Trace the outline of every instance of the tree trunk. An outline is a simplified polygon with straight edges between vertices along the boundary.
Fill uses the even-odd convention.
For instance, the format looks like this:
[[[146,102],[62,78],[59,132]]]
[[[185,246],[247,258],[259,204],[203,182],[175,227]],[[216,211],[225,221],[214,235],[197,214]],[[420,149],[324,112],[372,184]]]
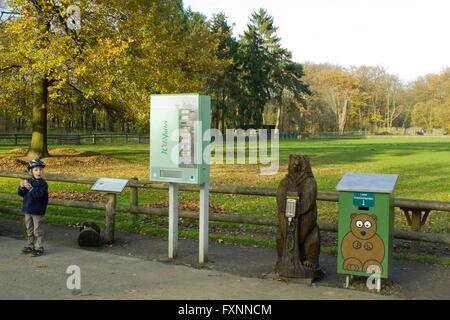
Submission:
[[[392,104],[392,110],[389,119],[390,119],[389,128],[391,129],[393,125],[393,121],[396,119],[397,115],[395,114],[396,112],[396,104],[395,97],[396,99],[395,91],[393,91]]]
[[[47,115],[48,97],[48,93],[49,81],[45,76],[38,84],[38,89],[37,100],[33,107],[32,132],[32,139],[28,150],[26,156],[32,158],[42,158],[50,156],[48,152],[47,141]]]
[[[278,105],[277,108],[277,115],[275,129],[279,130],[281,128],[282,112],[282,108],[283,98],[282,100],[283,90],[279,95],[276,100]]]
[[[111,133],[115,131],[114,126],[114,122],[110,116],[108,114],[108,128]]]
[[[4,113],[5,117],[4,115],[5,122],[4,120],[5,129],[5,133],[8,133],[9,131],[9,118],[6,110],[4,110]]]
[[[275,129],[279,129],[280,128],[281,118],[281,108],[282,108],[281,104],[279,104],[277,110],[277,117],[276,122]]]
[[[385,126],[385,130],[388,129],[389,121],[389,113],[390,115],[389,105],[390,101],[388,100],[390,99],[389,92],[387,92],[386,105],[386,113]]]
[[[221,129],[219,129],[223,132],[221,133],[225,132],[225,110],[222,110],[221,119]]]
[[[339,117],[339,135],[343,135],[345,128],[347,116],[348,110],[349,99],[347,98],[346,97],[344,104],[342,112]]]

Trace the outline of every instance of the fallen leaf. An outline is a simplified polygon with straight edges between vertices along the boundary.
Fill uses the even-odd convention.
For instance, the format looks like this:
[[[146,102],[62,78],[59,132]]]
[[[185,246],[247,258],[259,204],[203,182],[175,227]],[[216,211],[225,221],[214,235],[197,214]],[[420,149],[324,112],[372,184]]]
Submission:
[[[39,264],[38,268],[44,268],[48,267],[44,264],[40,265]]]

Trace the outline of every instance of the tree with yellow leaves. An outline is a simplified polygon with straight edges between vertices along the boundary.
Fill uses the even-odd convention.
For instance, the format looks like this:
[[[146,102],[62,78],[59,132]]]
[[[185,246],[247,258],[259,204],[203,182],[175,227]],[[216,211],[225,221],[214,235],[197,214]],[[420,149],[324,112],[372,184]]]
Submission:
[[[57,112],[66,101],[75,98],[106,111],[110,117],[117,119],[136,119],[148,123],[150,94],[199,91],[218,65],[216,53],[218,37],[210,32],[203,15],[184,10],[180,0],[145,1],[60,0],[14,0],[8,2],[9,7],[18,15],[2,24],[5,39],[0,50],[0,70],[3,90],[17,93],[20,89],[15,80],[25,81],[33,88],[32,111],[32,140],[27,153],[30,157],[48,157],[47,142],[47,119],[50,107]],[[76,19],[68,9],[75,4],[80,16]]]
[[[317,85],[317,89],[324,97],[333,111],[339,135],[343,135],[348,121],[349,116],[355,116],[358,109],[359,108],[367,105],[367,94],[361,90],[361,85],[357,77],[344,70],[334,69],[325,69],[316,74],[313,80]]]

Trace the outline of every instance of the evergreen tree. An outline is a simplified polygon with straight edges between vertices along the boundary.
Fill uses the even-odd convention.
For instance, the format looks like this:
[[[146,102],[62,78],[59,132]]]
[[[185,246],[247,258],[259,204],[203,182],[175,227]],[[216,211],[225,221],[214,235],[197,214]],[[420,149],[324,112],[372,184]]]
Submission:
[[[234,111],[234,106],[237,102],[239,98],[238,74],[236,61],[238,60],[237,57],[238,43],[232,33],[232,27],[228,25],[226,16],[222,13],[218,13],[213,16],[211,31],[216,34],[220,35],[220,41],[218,46],[217,55],[221,65],[217,72],[208,80],[206,88],[207,93],[212,96],[211,115],[211,123],[213,128],[219,128],[223,131],[227,128],[227,123],[233,125]]]
[[[268,14],[267,11],[262,8],[252,13],[250,21],[244,34],[240,41],[240,83],[243,96],[240,102],[238,113],[239,125],[245,128],[251,125],[259,128],[263,123],[263,118],[264,108],[267,102],[272,98],[277,98],[281,102],[283,91],[287,89],[291,90],[300,101],[304,102],[303,95],[310,93],[307,87],[300,79],[303,75],[302,66],[291,61],[292,55],[290,51],[281,46],[280,39],[276,33],[278,28],[274,26],[274,22],[273,17]]]

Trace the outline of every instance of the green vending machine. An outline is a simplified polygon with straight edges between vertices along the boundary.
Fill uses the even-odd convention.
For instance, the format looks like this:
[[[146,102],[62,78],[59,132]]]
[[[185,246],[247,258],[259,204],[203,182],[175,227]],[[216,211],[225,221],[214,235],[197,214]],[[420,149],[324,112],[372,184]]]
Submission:
[[[209,159],[204,159],[203,154],[210,142],[207,136],[210,128],[210,97],[197,94],[172,94],[168,95],[151,95],[150,144],[150,180],[153,181],[194,184],[200,185],[209,182]]]
[[[171,260],[176,256],[178,243],[178,196],[179,184],[195,184],[200,186],[199,240],[199,263],[205,263],[207,259],[208,243],[209,215],[210,146],[210,97],[196,94],[151,95],[150,130],[150,181],[165,182],[169,184],[169,236],[168,256]]]
[[[394,222],[393,203],[393,191],[399,175],[393,174],[378,174],[346,173],[335,188],[339,191],[338,243],[338,251],[337,272],[341,274],[364,276],[369,276],[375,273],[381,278],[388,278],[393,244],[393,226]]]

